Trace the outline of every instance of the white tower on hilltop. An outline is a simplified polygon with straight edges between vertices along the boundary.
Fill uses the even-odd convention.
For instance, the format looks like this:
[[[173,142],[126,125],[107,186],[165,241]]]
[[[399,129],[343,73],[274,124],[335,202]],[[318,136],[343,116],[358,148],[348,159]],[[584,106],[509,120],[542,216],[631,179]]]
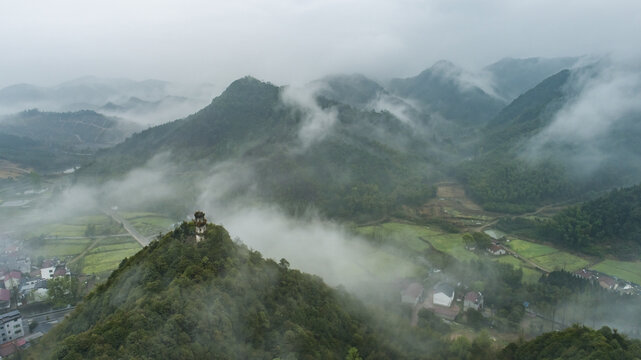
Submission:
[[[195,218],[194,223],[196,227],[195,229],[196,235],[196,241],[197,243],[203,240],[207,222],[204,212],[200,211],[196,211],[194,215]]]

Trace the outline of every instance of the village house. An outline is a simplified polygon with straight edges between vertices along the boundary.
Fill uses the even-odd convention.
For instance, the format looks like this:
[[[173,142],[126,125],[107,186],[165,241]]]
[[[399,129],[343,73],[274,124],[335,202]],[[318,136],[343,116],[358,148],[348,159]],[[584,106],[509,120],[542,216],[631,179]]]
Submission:
[[[29,257],[21,257],[16,259],[16,269],[23,273],[29,273],[31,270],[31,261]]]
[[[48,267],[44,267],[40,269],[40,274],[41,278],[47,280],[52,279],[55,271],[55,267],[54,266],[50,266]]]
[[[11,289],[19,287],[21,282],[22,276],[20,272],[16,271],[12,271],[10,272],[4,276],[4,282],[5,288],[10,290]]]
[[[444,282],[439,282],[434,286],[433,291],[433,297],[432,295],[433,304],[446,307],[450,307],[454,299],[454,295],[455,291],[454,286],[448,283]]]
[[[401,291],[401,302],[404,303],[414,305],[418,304],[422,299],[424,291],[423,287],[420,283],[414,282],[409,284],[406,288]]]
[[[494,243],[488,247],[487,250],[489,253],[495,256],[505,255],[507,253],[506,249],[502,246],[495,243]]]
[[[3,288],[0,288],[0,309],[5,309],[10,308],[11,302],[11,291]]]
[[[578,270],[572,274],[575,276],[575,277],[587,280],[594,280],[596,277],[596,275],[591,271],[584,269],[580,269],[582,270]]]
[[[482,310],[483,306],[483,297],[481,293],[479,292],[473,291],[469,291],[471,292],[466,293],[464,299],[463,310],[465,311],[469,309],[473,309],[478,311]]]
[[[22,317],[19,311],[16,310],[0,315],[0,335],[1,343],[3,344],[10,341],[24,336],[22,324]]]
[[[613,278],[609,276],[603,275],[599,275],[598,278],[598,282],[600,286],[606,289],[611,290],[616,290],[618,286],[618,285],[617,281]]]
[[[15,353],[19,348],[25,345],[26,341],[23,337],[24,333],[22,325],[22,318],[20,312],[16,310],[0,315],[0,338],[2,339],[0,345],[0,357],[3,358]]]

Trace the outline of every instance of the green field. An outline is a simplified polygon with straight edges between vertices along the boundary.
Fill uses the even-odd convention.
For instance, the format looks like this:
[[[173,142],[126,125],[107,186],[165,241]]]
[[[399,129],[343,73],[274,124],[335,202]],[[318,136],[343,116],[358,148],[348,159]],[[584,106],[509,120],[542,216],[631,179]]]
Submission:
[[[140,250],[140,246],[136,243],[131,241],[120,243],[115,243],[108,245],[102,245],[98,246],[85,255],[82,260],[83,264],[82,268],[82,272],[86,274],[104,274],[116,269],[122,260],[126,257],[132,256]]]
[[[558,252],[528,259],[547,269],[554,270],[564,270],[572,272],[583,268],[590,263],[586,260],[577,256],[565,252],[559,251]]]
[[[122,213],[122,216],[127,220],[141,233],[146,236],[158,235],[160,233],[165,233],[172,229],[172,225],[176,222],[175,221],[159,214],[140,212],[135,213]]]
[[[558,252],[559,250],[549,246],[538,244],[531,242],[518,239],[512,239],[507,245],[521,256],[528,259],[545,255]]]
[[[563,269],[569,271],[576,271],[586,266],[590,263],[582,258],[549,246],[518,239],[513,239],[507,244],[510,248],[521,256],[550,271]]]
[[[613,260],[608,259],[601,262],[591,268],[591,269],[629,281],[633,282],[637,284],[641,284],[641,262],[629,262]]]
[[[463,239],[461,234],[456,234],[444,233],[439,229],[432,227],[391,222],[378,225],[362,227],[357,229],[360,233],[374,238],[374,241],[382,241],[384,244],[402,248],[414,252],[423,252],[430,249],[430,245],[437,250],[448,254],[460,260],[471,260],[479,258],[476,254],[465,249]],[[429,241],[428,245],[425,241]]]
[[[104,275],[117,268],[124,257],[129,257],[140,250],[139,244],[130,237],[122,226],[106,215],[95,214],[67,219],[60,223],[46,224],[32,230],[26,237],[30,239],[27,243],[27,247],[31,249],[32,256],[47,258],[56,257],[69,260],[73,259],[72,264],[85,274],[99,274]],[[143,229],[156,227],[166,224],[169,220],[158,215],[147,213],[134,219],[139,221]],[[91,236],[86,235],[91,226]]]
[[[41,256],[45,258],[57,257],[62,258],[79,254],[87,248],[92,242],[92,240],[88,238],[81,238],[77,239],[49,239],[44,241],[44,243],[32,246],[32,256],[37,258]]]

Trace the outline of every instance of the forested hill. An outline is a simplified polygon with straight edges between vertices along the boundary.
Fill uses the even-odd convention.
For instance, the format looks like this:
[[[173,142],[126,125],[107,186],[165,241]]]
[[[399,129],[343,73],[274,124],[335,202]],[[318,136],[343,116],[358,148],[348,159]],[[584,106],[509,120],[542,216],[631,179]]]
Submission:
[[[344,359],[351,347],[355,347],[364,359],[401,359],[426,354],[432,343],[429,337],[394,339],[391,332],[373,320],[373,315],[359,302],[344,292],[329,288],[320,278],[289,269],[286,261],[265,260],[258,252],[233,242],[223,227],[209,224],[204,241],[195,244],[193,223],[184,223],[174,231],[153,242],[131,258],[124,260],[108,280],[91,293],[66,320],[45,336],[39,344],[26,354],[29,359],[254,359]],[[409,331],[409,325],[405,324],[396,331]]]
[[[635,112],[616,118],[608,118],[598,115],[600,121],[612,122],[612,126],[597,134],[589,141],[572,141],[572,134],[552,136],[545,132],[552,127],[553,122],[566,121],[556,116],[574,105],[581,94],[580,79],[596,70],[590,68],[570,71],[564,70],[548,78],[532,89],[518,97],[489,122],[483,131],[477,156],[461,164],[458,170],[459,177],[466,185],[468,191],[485,209],[497,211],[519,213],[530,211],[544,204],[569,200],[579,200],[586,194],[634,184],[641,180],[641,171],[638,159],[641,154],[641,147],[637,140],[641,133],[639,125],[640,113]]]
[[[564,210],[543,225],[542,236],[558,243],[565,247],[597,255],[612,253],[622,258],[638,260],[641,249],[641,184],[628,188],[614,190],[602,197]]]
[[[505,348],[498,358],[500,360],[541,360],[552,359],[575,360],[634,360],[641,359],[641,341],[630,339],[613,331],[609,327],[604,327],[599,330],[594,330],[576,325],[563,331],[546,333],[531,341],[519,343],[512,343]]]

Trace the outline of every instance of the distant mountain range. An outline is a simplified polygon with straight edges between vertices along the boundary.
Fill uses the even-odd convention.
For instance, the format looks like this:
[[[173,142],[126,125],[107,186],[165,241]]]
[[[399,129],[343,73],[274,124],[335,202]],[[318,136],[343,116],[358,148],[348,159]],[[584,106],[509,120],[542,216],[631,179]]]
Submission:
[[[620,132],[618,140],[608,143],[614,133],[603,133],[597,142],[606,156],[620,156],[621,164],[604,164],[594,169],[596,176],[588,177],[577,171],[582,166],[576,161],[583,148],[570,142],[556,142],[532,151],[534,142],[560,121],[558,115],[573,108],[591,88],[586,79],[599,79],[602,64],[554,73],[507,104],[495,94],[500,93],[448,62],[440,62],[415,77],[393,80],[386,86],[361,75],[334,75],[315,81],[306,89],[279,87],[247,77],[236,81],[206,107],[187,118],[142,131],[118,146],[100,153],[94,163],[80,173],[86,177],[103,177],[125,172],[143,164],[160,152],[168,152],[189,171],[199,168],[189,163],[237,161],[250,166],[256,174],[258,192],[267,199],[296,207],[313,205],[335,216],[351,217],[364,212],[377,217],[409,204],[419,204],[433,194],[431,184],[454,175],[465,184],[472,196],[489,210],[523,212],[548,201],[572,198],[590,191],[600,191],[616,186],[629,185],[641,179],[641,172],[634,156],[641,152],[634,140],[637,132],[635,111],[624,114],[629,120],[617,123],[610,131]],[[495,75],[506,74],[505,84],[523,84],[562,65],[573,64],[577,59],[538,60],[526,59],[521,61],[509,59],[489,67]],[[534,69],[532,75],[525,76],[515,69]],[[322,181],[330,173],[334,181]]]
[[[156,80],[135,81],[126,79],[108,79],[92,77],[84,77],[50,87],[44,87],[27,84],[17,84],[0,89],[0,115],[13,113],[36,108],[44,111],[65,112],[84,110],[93,110],[102,112],[108,115],[116,115],[144,125],[157,124],[173,120],[189,114],[207,104],[213,95],[214,89],[211,84],[203,84],[185,85]]]

